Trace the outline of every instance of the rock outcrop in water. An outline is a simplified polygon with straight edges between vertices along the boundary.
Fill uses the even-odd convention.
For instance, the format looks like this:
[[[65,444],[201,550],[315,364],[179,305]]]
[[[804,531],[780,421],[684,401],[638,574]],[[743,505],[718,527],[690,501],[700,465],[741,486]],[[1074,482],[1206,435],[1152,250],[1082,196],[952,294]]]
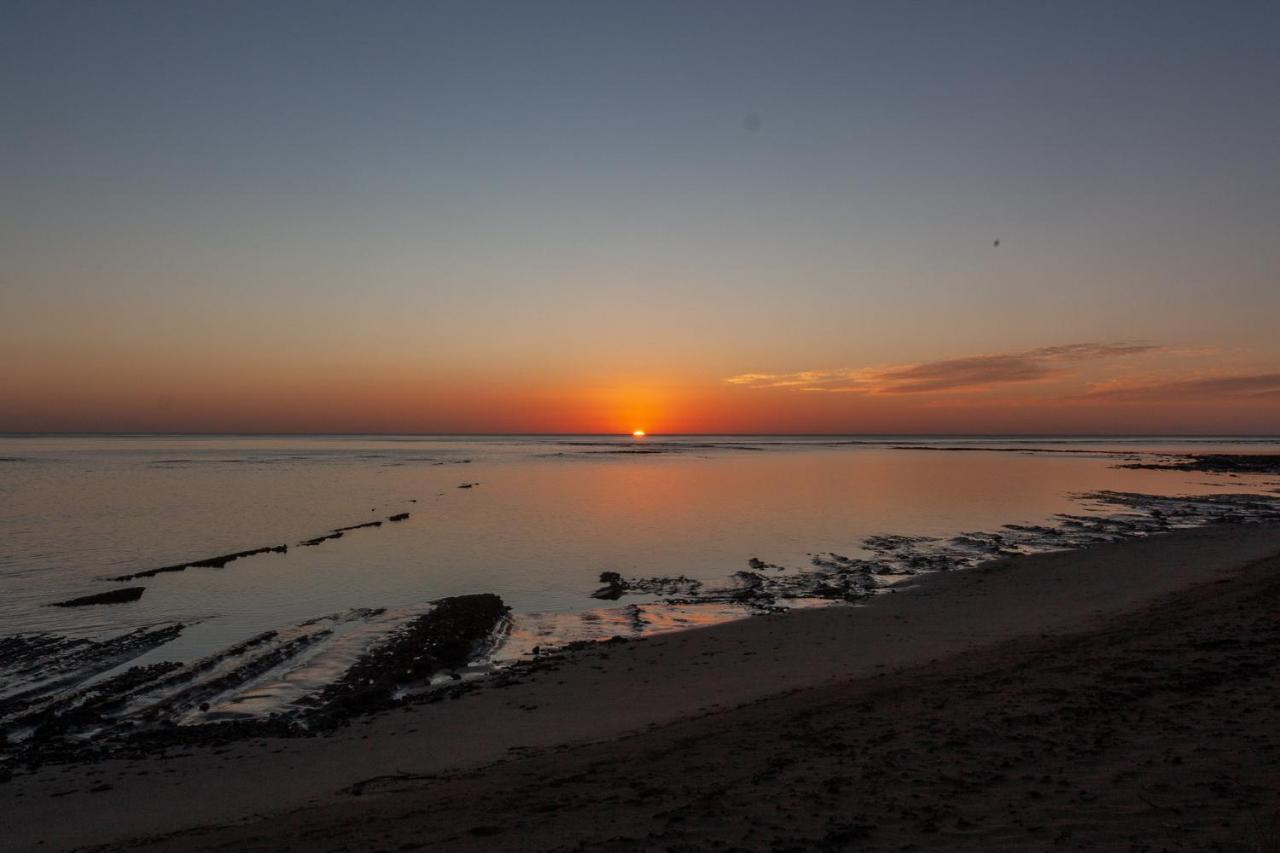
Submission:
[[[1272,454],[1188,454],[1176,457],[1170,461],[1154,462],[1138,462],[1118,465],[1116,468],[1182,471],[1192,471],[1209,473],[1256,474],[1280,474],[1280,455]]]
[[[263,677],[304,661],[318,645],[332,641],[338,627],[364,624],[382,610],[358,610],[306,622],[291,628],[264,632],[205,658],[185,664],[171,661],[133,667],[104,679],[98,676],[177,636],[183,626],[143,629],[103,642],[30,634],[0,639],[0,767],[14,759],[28,763],[74,759],[93,754],[141,752],[160,747],[268,735],[300,735],[341,724],[352,716],[393,706],[407,693],[426,689],[435,675],[456,670],[489,653],[505,625],[509,609],[497,595],[481,594],[442,599],[372,641],[330,685],[268,715],[255,716],[218,710],[251,686],[260,691]]]
[[[605,571],[600,574],[599,580],[602,586],[590,595],[594,598],[605,600],[615,600],[621,597],[629,588],[621,574],[613,571]]]
[[[99,682],[91,688],[81,688],[99,676],[175,639],[183,630],[181,623],[139,629],[105,640],[61,637],[46,634],[20,635],[0,638],[0,757],[5,751],[5,744],[13,745],[14,739],[25,740],[43,727],[46,732],[58,729],[57,718],[73,711],[91,698],[104,703],[105,697],[136,686],[136,676],[119,676]],[[148,678],[158,676],[159,670],[148,670]]]
[[[362,656],[342,677],[319,693],[312,702],[314,709],[306,716],[310,725],[331,724],[353,714],[394,705],[397,689],[410,684],[426,682],[435,673],[460,668],[470,661],[485,642],[491,639],[500,622],[506,618],[509,609],[498,596],[486,593],[441,599],[431,611],[405,624],[390,637]]]
[[[60,602],[53,602],[50,606],[67,608],[106,604],[117,604],[135,601],[141,598],[146,588],[140,586],[120,588],[101,593],[83,596]]]
[[[379,520],[336,528],[326,534],[299,542],[299,546],[304,547],[315,546],[327,541],[342,538],[347,532],[360,529],[381,527],[383,522]],[[399,519],[394,516],[387,520],[394,521]]]
[[[382,525],[383,521],[372,521],[333,529],[337,533],[342,533],[354,530],[370,528],[376,528]],[[393,516],[390,520],[396,520]]]
[[[639,593],[656,595],[688,597],[699,595],[704,582],[683,576],[667,577],[625,578],[617,572],[607,571],[601,574],[599,579],[603,586],[592,593],[592,597],[604,600],[615,600],[627,593]]]
[[[109,578],[113,581],[127,581],[136,579],[153,577],[159,574],[184,571],[189,568],[223,568],[231,561],[267,553],[288,553],[288,544],[262,547],[183,563],[170,565]],[[347,533],[356,530],[381,527],[384,523],[383,519],[335,528],[325,534],[298,542],[299,547],[313,547],[328,541],[341,538]],[[409,518],[411,514],[404,512],[387,516],[387,522],[399,522]]]
[[[118,581],[126,581],[144,578],[149,578],[163,573],[178,572],[184,571],[189,568],[205,567],[210,568],[222,568],[232,561],[265,553],[285,553],[289,550],[287,545],[277,545],[258,548],[182,563],[161,567],[113,577],[109,580]]]
[[[737,572],[719,587],[681,576],[627,578],[609,571],[599,577],[604,586],[591,595],[613,601],[627,594],[661,595],[667,604],[739,604],[758,612],[772,612],[793,600],[812,599],[853,602],[862,601],[884,586],[884,581],[922,573],[967,568],[989,560],[1140,537],[1173,529],[1212,523],[1245,523],[1280,519],[1280,500],[1269,496],[1246,494],[1208,495],[1173,497],[1105,491],[1074,496],[1077,500],[1098,510],[1098,514],[1060,514],[1053,525],[1006,525],[999,531],[969,531],[946,539],[891,534],[868,537],[861,544],[866,556],[852,557],[836,553],[813,554],[808,568],[766,573],[758,570],[774,565],[754,557],[748,562],[753,570]]]

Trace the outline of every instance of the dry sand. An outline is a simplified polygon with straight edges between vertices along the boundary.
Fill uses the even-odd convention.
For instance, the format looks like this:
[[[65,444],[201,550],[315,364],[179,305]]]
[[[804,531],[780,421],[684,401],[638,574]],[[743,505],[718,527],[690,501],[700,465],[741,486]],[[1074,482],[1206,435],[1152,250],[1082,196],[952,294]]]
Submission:
[[[1280,652],[1280,525],[1205,528],[1079,551],[1002,561],[982,568],[920,578],[913,587],[862,606],[806,611],[580,651],[507,687],[488,686],[458,700],[411,707],[363,720],[329,738],[261,740],[152,758],[43,769],[0,786],[5,849],[55,849],[108,842],[132,849],[310,850],[485,849],[921,849],[956,846],[972,849],[1260,849],[1276,810],[1280,741],[1276,670]]]

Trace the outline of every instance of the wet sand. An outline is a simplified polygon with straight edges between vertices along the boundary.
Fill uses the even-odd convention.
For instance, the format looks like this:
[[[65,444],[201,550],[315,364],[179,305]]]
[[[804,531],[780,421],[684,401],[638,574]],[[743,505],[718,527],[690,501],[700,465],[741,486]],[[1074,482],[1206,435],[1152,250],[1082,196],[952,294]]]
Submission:
[[[875,849],[1097,847],[1259,849],[1276,809],[1280,731],[1275,672],[1280,659],[1280,525],[1224,525],[1087,549],[1000,561],[977,569],[919,577],[911,587],[863,606],[792,612],[636,642],[596,645],[450,701],[418,705],[359,720],[335,735],[184,749],[159,757],[46,767],[0,786],[6,849],[52,849],[108,843],[144,849],[652,849],[869,847]]]

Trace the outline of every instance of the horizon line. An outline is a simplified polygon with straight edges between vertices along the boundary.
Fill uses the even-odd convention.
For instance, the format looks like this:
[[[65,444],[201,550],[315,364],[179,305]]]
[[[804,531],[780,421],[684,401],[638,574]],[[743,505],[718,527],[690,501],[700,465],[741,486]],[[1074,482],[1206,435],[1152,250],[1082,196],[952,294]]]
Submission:
[[[554,438],[563,437],[635,437],[629,432],[359,432],[252,431],[212,432],[155,431],[30,431],[8,432],[0,431],[0,438],[51,437],[403,437],[456,437],[460,438],[503,437]],[[1181,438],[1280,439],[1280,433],[1175,432],[1171,433],[1138,432],[1105,433],[997,432],[975,433],[926,432],[713,432],[662,433],[649,432],[643,438],[670,437],[731,437],[742,438],[765,437],[864,438],[882,437],[945,438]]]

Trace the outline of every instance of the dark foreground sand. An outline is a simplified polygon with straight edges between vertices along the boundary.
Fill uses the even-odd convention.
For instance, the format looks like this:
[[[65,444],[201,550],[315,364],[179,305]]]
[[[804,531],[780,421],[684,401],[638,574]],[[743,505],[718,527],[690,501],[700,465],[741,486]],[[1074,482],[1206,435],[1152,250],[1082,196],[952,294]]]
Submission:
[[[928,578],[866,607],[803,612],[579,652],[508,687],[491,686],[459,699],[384,714],[323,739],[260,741],[157,757],[41,770],[0,786],[3,844],[10,849],[51,849],[106,842],[115,848],[193,850],[662,849],[1171,849],[1276,850],[1280,800],[1280,526],[1232,526],[1180,532],[1143,541],[997,563],[984,568]]]

